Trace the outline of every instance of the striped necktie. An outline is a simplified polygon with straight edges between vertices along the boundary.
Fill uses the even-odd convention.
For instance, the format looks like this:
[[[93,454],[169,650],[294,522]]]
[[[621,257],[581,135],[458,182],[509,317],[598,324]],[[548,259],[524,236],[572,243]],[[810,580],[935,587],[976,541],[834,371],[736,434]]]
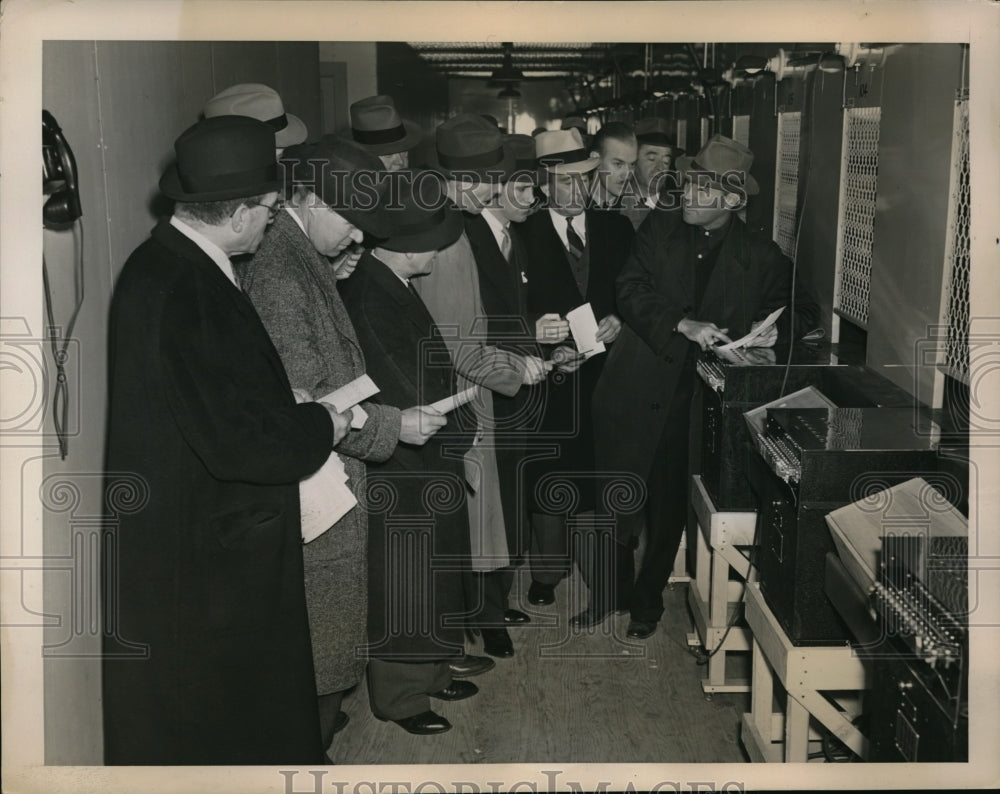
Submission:
[[[512,244],[509,232],[507,228],[503,228],[500,248],[505,260],[510,261],[511,252],[512,248]]]
[[[579,260],[583,256],[584,250],[584,244],[582,240],[574,229],[572,223],[573,217],[567,217],[567,241],[569,253],[575,260]]]

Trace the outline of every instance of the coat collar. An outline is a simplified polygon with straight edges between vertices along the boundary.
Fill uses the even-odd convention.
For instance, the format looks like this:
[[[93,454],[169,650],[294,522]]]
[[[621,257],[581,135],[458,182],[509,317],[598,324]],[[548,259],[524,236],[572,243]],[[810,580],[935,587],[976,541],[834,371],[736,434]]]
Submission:
[[[367,250],[358,265],[359,268],[364,267],[369,278],[396,303],[403,314],[419,329],[426,334],[434,327],[433,319],[421,300],[389,267]]]

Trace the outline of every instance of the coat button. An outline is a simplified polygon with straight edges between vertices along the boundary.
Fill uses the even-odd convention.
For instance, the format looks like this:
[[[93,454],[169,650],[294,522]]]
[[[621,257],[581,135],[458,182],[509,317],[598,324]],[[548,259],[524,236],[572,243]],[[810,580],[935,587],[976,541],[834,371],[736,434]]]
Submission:
[[[669,355],[665,356],[664,357],[664,361],[668,363],[672,363],[674,361],[674,357]]]
[[[657,411],[661,410],[661,404],[657,402],[655,402],[651,404],[651,409],[655,411]]]

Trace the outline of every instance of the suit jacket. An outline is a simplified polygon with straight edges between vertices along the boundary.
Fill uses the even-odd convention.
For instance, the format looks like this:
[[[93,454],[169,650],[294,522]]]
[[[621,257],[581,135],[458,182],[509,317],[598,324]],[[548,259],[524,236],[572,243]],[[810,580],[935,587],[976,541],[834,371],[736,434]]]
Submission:
[[[430,661],[463,653],[463,633],[458,616],[465,610],[460,564],[469,557],[470,548],[463,457],[471,444],[470,422],[461,409],[448,415],[449,423],[421,447],[399,443],[388,460],[368,466],[369,547],[369,654],[377,658],[407,661]],[[342,296],[368,364],[368,372],[381,390],[376,400],[386,405],[409,406],[433,403],[456,392],[456,377],[450,354],[424,303],[388,267],[366,251],[352,276],[341,284]]]
[[[615,282],[628,255],[633,235],[631,224],[620,214],[598,210],[586,210],[586,246],[589,259],[589,272],[586,295],[580,293],[565,250],[547,211],[539,210],[512,231],[527,253],[527,310],[532,323],[545,313],[557,313],[562,316],[583,303],[590,302],[598,322],[608,314],[618,314]],[[537,450],[544,457],[535,459],[528,467],[529,502],[532,511],[563,513],[567,511],[553,488],[557,479],[572,482],[578,496],[577,510],[595,508],[594,479],[595,464],[591,404],[591,397],[607,355],[592,356],[573,374],[553,373],[545,383],[544,413],[539,432],[531,441],[556,446],[556,453]],[[546,346],[547,353],[551,354],[552,346]]]
[[[328,258],[318,253],[310,240],[287,211],[278,215],[255,255],[234,265],[242,287],[255,306],[283,362],[292,386],[306,390],[315,400],[365,374],[365,361],[352,324],[338,292],[336,274]],[[400,408],[367,402],[362,405],[369,417],[363,428],[349,432],[336,448],[344,463],[348,484],[360,502],[331,529],[302,547],[305,563],[305,583],[318,693],[323,694],[343,690],[361,681],[366,659],[356,651],[365,645],[367,614],[367,513],[365,503],[366,461],[381,462],[389,458],[397,443],[400,427]]]
[[[700,305],[695,305],[695,269],[697,263],[692,251],[692,235],[699,231],[684,223],[676,212],[654,211],[642,225],[618,282],[618,305],[626,326],[612,350],[593,396],[597,457],[607,471],[625,471],[647,478],[670,404],[683,378],[695,378],[689,369],[685,375],[685,361],[698,347],[673,328],[685,317],[713,322],[735,340],[749,331],[752,322],[790,301],[791,264],[774,242],[749,230],[735,215],[718,252],[716,262]],[[636,522],[619,521],[619,527],[633,532],[638,528]],[[689,400],[694,384],[684,381],[683,397]]]
[[[105,637],[103,698],[106,758],[112,764],[241,764],[314,763],[322,758],[304,587],[297,482],[324,463],[332,446],[332,424],[325,408],[316,404],[296,405],[280,359],[250,302],[195,243],[164,221],[128,259],[119,277],[110,312],[110,404],[108,450],[109,542],[114,547],[114,564],[104,570],[105,586],[116,596],[105,601],[106,618],[114,627]]]

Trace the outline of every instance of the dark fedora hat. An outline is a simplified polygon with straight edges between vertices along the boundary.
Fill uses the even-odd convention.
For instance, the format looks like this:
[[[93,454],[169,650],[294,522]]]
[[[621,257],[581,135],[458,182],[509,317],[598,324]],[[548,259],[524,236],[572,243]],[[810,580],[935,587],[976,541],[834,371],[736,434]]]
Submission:
[[[285,168],[286,193],[290,196],[298,185],[308,188],[326,205],[361,230],[375,237],[384,237],[391,231],[386,209],[390,187],[380,160],[374,155],[355,143],[330,133],[318,141],[288,148],[280,160]]]
[[[521,134],[511,134],[503,136],[503,142],[512,152],[514,156],[514,166],[511,178],[518,181],[528,180],[534,182],[538,182],[538,170],[535,140],[532,136]]]
[[[360,100],[350,105],[351,135],[356,143],[362,146],[374,155],[386,155],[407,151],[417,145],[422,139],[422,131],[419,125],[411,121],[401,118],[395,107],[393,98],[387,95],[377,95]]]
[[[684,153],[683,148],[678,146],[671,132],[671,126],[668,120],[658,117],[647,117],[635,122],[634,131],[638,143],[671,148],[675,156]]]
[[[749,174],[754,158],[752,151],[742,144],[730,138],[715,133],[706,143],[698,153],[694,156],[688,169],[689,172],[708,172],[714,175],[711,183],[731,192],[740,187],[748,195],[755,195],[759,193],[759,186],[754,177]]]
[[[391,230],[387,239],[379,242],[379,247],[394,251],[415,253],[440,250],[454,243],[462,233],[464,226],[462,213],[447,197],[439,174],[426,170],[404,170],[393,173],[395,188],[390,212]]]
[[[282,189],[282,182],[275,156],[274,130],[262,121],[243,116],[219,116],[200,121],[183,132],[174,143],[176,160],[161,177],[159,184],[161,191],[170,198],[185,202],[219,201],[254,196]]]
[[[448,178],[475,176],[482,180],[493,179],[507,180],[514,166],[514,154],[503,143],[499,128],[478,114],[464,113],[447,120],[437,127],[435,138],[435,147],[429,156],[431,167]]]

